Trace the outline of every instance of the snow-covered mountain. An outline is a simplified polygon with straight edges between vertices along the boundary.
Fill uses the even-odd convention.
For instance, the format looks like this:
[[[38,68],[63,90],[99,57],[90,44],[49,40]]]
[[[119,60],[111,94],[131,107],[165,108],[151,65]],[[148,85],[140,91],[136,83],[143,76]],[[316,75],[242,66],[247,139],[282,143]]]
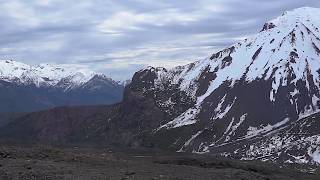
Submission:
[[[45,86],[55,86],[59,85],[59,82],[64,81],[64,82],[69,81],[70,85],[76,87],[85,83],[92,79],[95,75],[104,76],[103,74],[99,73],[95,73],[95,72],[85,68],[78,65],[64,64],[65,65],[43,64],[32,66],[11,60],[0,60],[0,79],[6,81],[10,82],[14,82],[23,84],[28,85],[32,84],[38,87]]]
[[[124,87],[110,78],[101,73],[97,73],[81,66],[77,65],[57,65],[43,64],[32,66],[22,63],[10,60],[0,60],[0,89],[1,93],[0,112],[9,112],[32,111],[49,108],[56,106],[69,105],[83,105],[106,104],[116,103],[121,101],[122,93]]]
[[[160,141],[180,151],[186,151],[200,153],[219,153],[225,155],[252,159],[260,157],[271,160],[271,154],[284,153],[284,148],[279,148],[268,151],[267,147],[276,145],[269,142],[268,138],[274,138],[283,146],[294,142],[287,139],[289,135],[280,136],[275,133],[286,131],[294,137],[299,137],[294,133],[306,134],[299,139],[305,143],[308,138],[313,143],[307,143],[305,148],[295,148],[291,154],[287,151],[286,155],[298,158],[288,158],[284,161],[293,162],[304,162],[319,163],[320,149],[320,129],[316,129],[310,134],[307,124],[301,124],[301,129],[297,126],[304,118],[319,112],[320,108],[320,18],[320,9],[305,7],[286,12],[281,16],[266,23],[261,31],[255,35],[200,61],[171,69],[149,67],[136,73],[130,86],[131,93],[142,93],[145,98],[152,98],[157,106],[165,114],[158,118],[158,123],[153,130],[152,135],[160,140],[162,136],[167,140]],[[319,126],[320,122],[315,120],[311,126]],[[294,125],[295,129],[287,129]],[[265,151],[261,150],[256,153],[263,146]],[[239,142],[246,142],[240,146]],[[305,160],[298,160],[303,156]],[[307,148],[309,153],[304,153]],[[251,141],[256,143],[251,145]]]

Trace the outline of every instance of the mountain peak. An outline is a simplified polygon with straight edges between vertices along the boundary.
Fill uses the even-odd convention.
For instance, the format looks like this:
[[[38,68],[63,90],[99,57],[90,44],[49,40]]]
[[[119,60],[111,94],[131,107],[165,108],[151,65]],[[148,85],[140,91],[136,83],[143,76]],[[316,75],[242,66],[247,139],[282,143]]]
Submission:
[[[281,16],[271,21],[277,22],[277,20],[280,20],[280,22],[284,20],[290,20],[307,21],[318,20],[319,18],[320,13],[320,9],[318,8],[306,7],[303,7],[299,8],[284,12]]]
[[[263,31],[275,28],[275,27],[288,29],[293,28],[300,24],[302,24],[306,25],[311,24],[316,26],[319,27],[320,23],[319,24],[320,17],[320,9],[318,8],[306,7],[302,7],[293,10],[284,12],[282,15],[272,20],[267,22],[264,26],[262,31]]]
[[[0,59],[0,65],[9,65],[20,66],[24,66],[25,67],[30,65],[27,65],[27,64],[12,60]]]
[[[74,64],[41,64],[33,66],[29,65],[19,62],[11,60],[0,60],[0,79],[6,81],[11,82],[15,81],[24,84],[34,84],[37,86],[53,86],[57,85],[61,81],[68,81],[71,86],[77,86],[87,82],[91,79],[96,75],[102,75],[99,73],[97,73],[83,66],[78,65]]]
[[[310,7],[307,6],[298,8],[288,11],[284,12],[282,16],[289,15],[297,15],[301,17],[306,15],[315,14],[313,13],[319,14],[319,10],[320,10],[319,8]]]

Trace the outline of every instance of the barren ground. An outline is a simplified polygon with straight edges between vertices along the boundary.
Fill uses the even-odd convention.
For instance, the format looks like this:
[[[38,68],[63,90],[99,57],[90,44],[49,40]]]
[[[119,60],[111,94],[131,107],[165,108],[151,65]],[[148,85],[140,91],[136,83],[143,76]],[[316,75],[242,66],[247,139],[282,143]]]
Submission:
[[[320,176],[315,174],[305,173],[295,170],[295,168],[303,169],[308,167],[295,166],[282,168],[278,165],[258,162],[242,162],[234,160],[229,160],[211,156],[185,154],[167,153],[148,152],[138,151],[121,151],[102,148],[54,148],[46,146],[29,147],[7,146],[0,146],[0,179],[7,180],[86,180],[149,180],[211,180],[249,180],[253,179],[264,180],[319,180]]]

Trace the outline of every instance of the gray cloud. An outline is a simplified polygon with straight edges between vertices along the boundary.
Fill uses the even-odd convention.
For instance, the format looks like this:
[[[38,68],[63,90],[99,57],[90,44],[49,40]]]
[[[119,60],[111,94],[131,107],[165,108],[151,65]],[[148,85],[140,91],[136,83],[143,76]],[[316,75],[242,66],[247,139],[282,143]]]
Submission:
[[[28,1],[18,0],[0,0],[0,19],[1,23],[0,38],[0,59],[12,59],[32,64],[45,63],[80,63],[107,74],[117,79],[122,80],[129,78],[133,72],[148,65],[161,66],[171,66],[183,64],[206,57],[218,50],[232,44],[245,37],[260,31],[264,22],[280,15],[283,11],[305,6],[320,7],[320,2],[316,0],[212,0],[191,0],[187,1],[157,0],[71,0],[32,0]]]

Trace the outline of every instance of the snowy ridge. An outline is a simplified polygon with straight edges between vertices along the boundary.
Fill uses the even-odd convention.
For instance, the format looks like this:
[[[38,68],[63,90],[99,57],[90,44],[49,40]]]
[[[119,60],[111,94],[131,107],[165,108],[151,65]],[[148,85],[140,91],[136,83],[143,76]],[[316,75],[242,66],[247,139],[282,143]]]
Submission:
[[[164,79],[175,84],[179,84],[181,90],[186,92],[191,96],[197,98],[197,103],[195,108],[190,109],[176,119],[162,127],[178,127],[184,124],[189,125],[196,122],[195,118],[197,114],[190,115],[190,111],[197,112],[206,98],[212,94],[217,88],[227,81],[230,82],[230,87],[234,86],[236,82],[242,79],[249,83],[261,79],[268,80],[272,80],[272,88],[270,92],[270,101],[275,102],[279,87],[287,86],[292,83],[296,88],[292,90],[290,100],[293,105],[297,106],[297,98],[300,93],[297,83],[301,80],[306,83],[312,104],[306,106],[302,109],[297,108],[297,114],[310,114],[318,110],[318,104],[320,97],[318,92],[320,88],[320,76],[317,76],[320,66],[319,56],[320,54],[320,34],[319,30],[320,26],[320,9],[304,7],[291,11],[286,12],[281,16],[268,22],[263,31],[254,36],[234,45],[233,46],[215,54],[211,57],[185,66],[175,68],[165,71],[160,68],[157,72],[159,78],[156,82],[156,86],[160,87]],[[205,93],[199,96],[196,96],[199,80],[204,71],[214,73],[217,77],[209,82],[209,86]],[[227,112],[229,109],[219,109],[220,112]],[[226,113],[222,113],[215,118],[221,118]],[[178,123],[181,119],[184,123]]]
[[[0,79],[9,82],[13,82],[28,85],[32,84],[38,87],[47,86],[56,86],[63,81],[64,82],[68,82],[66,86],[64,83],[66,89],[79,86],[87,82],[91,79],[96,75],[105,76],[94,72],[88,69],[81,66],[68,64],[60,65],[45,64],[41,64],[36,66],[32,66],[22,63],[10,60],[0,60]]]

